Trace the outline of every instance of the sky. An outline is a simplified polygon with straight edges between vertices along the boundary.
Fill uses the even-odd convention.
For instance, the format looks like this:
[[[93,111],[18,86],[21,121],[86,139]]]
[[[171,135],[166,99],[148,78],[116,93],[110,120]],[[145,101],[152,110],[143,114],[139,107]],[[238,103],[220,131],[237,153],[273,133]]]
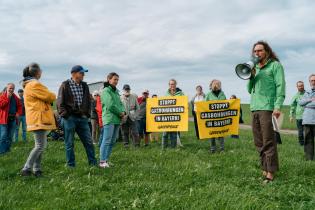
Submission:
[[[85,77],[85,82],[95,82],[104,80],[109,71],[120,74],[119,88],[128,83],[134,93],[139,94],[145,89],[149,89],[151,94],[165,95],[169,79],[174,78],[178,81],[178,86],[191,98],[195,93],[196,85],[203,85],[205,93],[209,91],[209,82],[214,79],[222,80],[222,89],[228,97],[234,93],[245,103],[249,102],[250,96],[246,90],[246,81],[239,79],[234,70],[236,64],[249,61],[252,45],[259,40],[267,41],[279,57],[285,70],[286,84],[286,105],[296,92],[295,82],[299,80],[304,81],[309,89],[308,76],[315,71],[315,21],[314,17],[315,1],[307,0],[250,1],[240,0],[229,1],[225,0],[197,0],[193,1],[175,0],[89,0],[34,0],[22,1],[0,0],[0,88],[13,81],[19,89],[22,78],[22,69],[32,62],[38,62],[43,70],[41,81],[53,91],[57,93],[60,83],[69,78],[71,67],[78,64],[90,70]]]

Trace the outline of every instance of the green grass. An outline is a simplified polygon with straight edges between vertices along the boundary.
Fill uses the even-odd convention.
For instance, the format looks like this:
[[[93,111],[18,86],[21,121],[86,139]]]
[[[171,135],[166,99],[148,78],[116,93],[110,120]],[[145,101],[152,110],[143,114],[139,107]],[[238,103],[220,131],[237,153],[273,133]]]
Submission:
[[[282,107],[281,111],[284,115],[284,121],[283,119],[282,129],[297,130],[295,121],[291,123],[289,119],[290,107],[291,106],[286,105]],[[249,106],[249,104],[242,104],[241,107],[242,107],[243,115],[244,124],[250,124],[251,120],[251,116]]]
[[[314,209],[315,203],[315,187],[314,162],[306,162],[303,158],[303,150],[298,144],[295,136],[282,135],[283,145],[279,145],[280,170],[274,182],[263,186],[259,164],[258,156],[252,141],[252,135],[250,131],[241,131],[241,140],[226,139],[226,149],[225,153],[209,154],[209,142],[196,140],[190,123],[191,132],[183,133],[182,142],[186,147],[174,150],[170,149],[162,151],[159,144],[155,143],[148,148],[133,149],[125,150],[120,143],[116,144],[110,161],[116,166],[107,170],[88,166],[84,150],[80,142],[76,140],[76,153],[77,167],[73,170],[65,168],[65,161],[64,146],[62,142],[50,142],[43,158],[43,164],[44,177],[40,178],[28,177],[20,177],[18,174],[34,143],[20,143],[13,145],[11,153],[0,157],[0,209],[101,209],[242,209]]]

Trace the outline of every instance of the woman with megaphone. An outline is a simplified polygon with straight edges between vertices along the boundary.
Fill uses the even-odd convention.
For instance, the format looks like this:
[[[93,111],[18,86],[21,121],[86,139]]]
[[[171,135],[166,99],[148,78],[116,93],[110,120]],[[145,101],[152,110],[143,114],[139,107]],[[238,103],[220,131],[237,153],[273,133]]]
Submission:
[[[272,123],[272,116],[279,117],[280,115],[280,109],[283,104],[285,97],[285,82],[284,69],[275,53],[272,50],[266,41],[258,41],[253,45],[252,52],[252,56],[258,58],[259,62],[255,65],[251,73],[247,87],[248,91],[251,95],[250,109],[252,113],[252,128],[255,145],[260,156],[261,167],[263,171],[264,183],[268,183],[274,180],[275,173],[279,168],[277,146]]]

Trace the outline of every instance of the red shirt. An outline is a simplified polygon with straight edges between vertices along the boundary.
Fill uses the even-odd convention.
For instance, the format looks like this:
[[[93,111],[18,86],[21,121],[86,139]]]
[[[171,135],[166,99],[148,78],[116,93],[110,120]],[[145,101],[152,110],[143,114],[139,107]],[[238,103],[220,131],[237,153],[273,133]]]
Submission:
[[[98,117],[98,123],[100,127],[103,127],[102,120],[102,105],[100,96],[97,96],[96,101],[96,110]]]

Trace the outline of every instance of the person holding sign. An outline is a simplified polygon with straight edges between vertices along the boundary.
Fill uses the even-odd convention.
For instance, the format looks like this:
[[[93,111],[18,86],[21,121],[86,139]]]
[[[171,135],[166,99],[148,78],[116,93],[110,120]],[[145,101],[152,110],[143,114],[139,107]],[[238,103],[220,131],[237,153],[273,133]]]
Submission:
[[[164,132],[162,138],[162,148],[164,148],[168,147],[168,137],[170,140],[171,148],[175,148],[178,142],[179,145],[182,146],[180,141],[180,137],[179,132],[177,132],[171,131],[173,132]],[[177,88],[177,82],[175,79],[171,79],[170,81],[169,79],[169,88],[166,94],[166,96],[183,96],[184,94],[180,88]]]
[[[107,82],[104,83],[104,89],[101,95],[102,109],[103,134],[102,142],[100,148],[100,165],[99,163],[100,168],[106,168],[110,167],[108,160],[111,154],[114,145],[118,136],[120,125],[122,120],[126,119],[126,114],[124,106],[120,99],[119,92],[116,87],[118,83],[119,79],[119,75],[113,72],[107,75]]]
[[[242,116],[243,116],[242,112],[242,108],[240,107],[239,122],[240,124],[244,123]],[[231,138],[238,139],[239,139],[239,135],[231,135]],[[231,95],[230,99],[237,99],[236,95]]]
[[[205,101],[216,100],[226,100],[226,97],[224,93],[221,88],[221,81],[215,79],[211,81],[210,86],[210,90],[212,90],[208,93],[207,94],[205,98]],[[224,151],[224,137],[219,137],[217,138],[210,138],[211,148],[210,146],[210,151],[211,153],[215,153],[216,151],[216,141],[217,139],[220,143],[220,150],[221,152]]]
[[[252,56],[259,57],[259,62],[252,71],[252,74],[247,86],[248,91],[251,95],[250,109],[252,113],[252,128],[255,145],[259,153],[264,179],[265,177],[264,184],[274,180],[274,174],[279,168],[277,147],[277,143],[275,137],[272,120],[272,116],[279,117],[280,115],[280,109],[283,104],[285,97],[285,81],[284,70],[278,58],[266,41],[259,41],[253,45],[252,52]]]

